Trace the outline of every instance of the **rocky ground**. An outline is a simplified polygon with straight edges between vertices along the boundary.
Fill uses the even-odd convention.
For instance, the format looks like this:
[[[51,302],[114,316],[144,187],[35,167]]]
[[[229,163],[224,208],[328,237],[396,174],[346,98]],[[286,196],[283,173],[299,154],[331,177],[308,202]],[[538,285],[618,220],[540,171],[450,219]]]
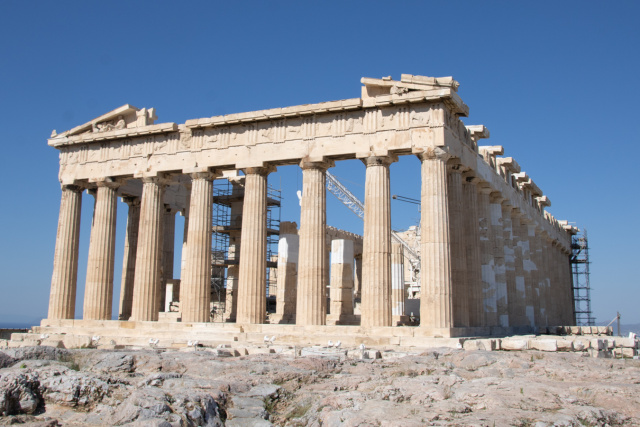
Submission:
[[[46,426],[117,425],[140,426],[257,426],[268,425],[305,426],[421,426],[425,425],[530,426],[589,426],[640,425],[640,360],[600,359],[586,357],[587,353],[545,353],[537,351],[499,352],[434,349],[418,354],[385,354],[383,359],[332,359],[295,356],[294,351],[287,354],[261,354],[227,357],[229,353],[206,349],[172,350],[68,350],[42,346],[0,350],[0,425],[19,424]]]

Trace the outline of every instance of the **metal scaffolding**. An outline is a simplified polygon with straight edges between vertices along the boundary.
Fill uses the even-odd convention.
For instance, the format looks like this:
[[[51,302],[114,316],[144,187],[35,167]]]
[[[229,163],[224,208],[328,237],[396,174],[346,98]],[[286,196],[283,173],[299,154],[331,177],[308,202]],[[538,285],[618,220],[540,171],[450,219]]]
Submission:
[[[589,253],[587,233],[587,229],[583,229],[572,237],[572,251],[571,262],[573,278],[573,292],[576,321],[576,325],[581,326],[595,326],[595,318],[592,316],[590,292]]]
[[[244,182],[240,180],[219,179],[214,181],[213,186],[212,244],[212,259],[211,300],[223,313],[226,296],[228,266],[239,264],[239,242],[242,225],[242,206],[244,199]],[[276,189],[269,185],[267,191],[267,297],[270,290],[275,291],[275,288],[269,286],[271,270],[277,268],[277,249],[279,237],[281,197],[281,190]],[[232,249],[238,249],[230,251],[230,244],[233,238],[239,241],[237,245],[232,245]],[[237,283],[232,284],[237,290]]]

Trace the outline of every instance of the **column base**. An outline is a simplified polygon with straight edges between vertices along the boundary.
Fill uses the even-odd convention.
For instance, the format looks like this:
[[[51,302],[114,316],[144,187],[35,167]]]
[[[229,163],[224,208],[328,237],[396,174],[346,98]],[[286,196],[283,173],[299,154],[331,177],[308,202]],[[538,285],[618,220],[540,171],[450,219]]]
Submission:
[[[268,317],[268,323],[271,324],[295,324],[295,320],[296,320],[295,314],[290,315],[286,315],[274,313],[270,313]]]
[[[326,322],[327,325],[360,325],[360,315],[354,315],[342,314],[336,315],[328,314]]]

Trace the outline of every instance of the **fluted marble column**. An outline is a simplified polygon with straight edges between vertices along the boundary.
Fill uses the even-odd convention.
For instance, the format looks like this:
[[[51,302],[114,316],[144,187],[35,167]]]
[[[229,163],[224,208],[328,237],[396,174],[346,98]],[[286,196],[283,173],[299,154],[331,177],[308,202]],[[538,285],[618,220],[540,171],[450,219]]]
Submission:
[[[192,174],[187,245],[187,257],[185,261],[185,275],[181,281],[181,296],[185,299],[181,300],[181,310],[182,322],[206,322],[210,321],[211,278],[212,200],[213,180],[215,176],[212,172],[196,172]]]
[[[501,327],[509,327],[508,299],[505,256],[505,247],[503,223],[502,212],[502,204],[503,198],[499,192],[491,192],[490,197],[491,231],[493,238],[493,242],[494,268],[496,284],[496,303],[498,320]]]
[[[540,293],[540,272],[541,268],[539,234],[537,227],[533,222],[528,225],[528,234],[529,238],[531,266],[532,300],[533,309],[535,322],[535,326],[539,327],[543,325],[540,301],[541,294]]]
[[[478,186],[478,221],[481,262],[482,293],[483,303],[483,309],[485,317],[485,326],[499,326],[497,311],[497,290],[495,266],[494,253],[494,238],[491,229],[490,200],[490,196],[491,188],[485,183]]]
[[[354,268],[355,272],[354,279],[354,303],[361,301],[362,289],[362,254],[354,254]]]
[[[122,199],[128,206],[128,212],[127,225],[124,250],[119,309],[119,320],[127,320],[131,317],[132,311],[133,293],[138,237],[140,213],[140,197],[123,197]]]
[[[169,205],[165,205],[164,210],[164,219],[162,228],[163,232],[162,274],[159,309],[164,312],[166,295],[166,288],[167,282],[173,280],[174,270],[174,259],[175,237],[175,217],[176,211],[172,209]]]
[[[276,316],[274,316],[274,320],[279,323],[292,323],[296,317],[297,289],[298,262],[299,256],[299,238],[296,222],[280,222],[280,235],[278,247],[278,266],[277,287]]]
[[[465,327],[469,326],[469,314],[470,308],[469,303],[470,295],[470,291],[466,286],[467,261],[466,257],[463,209],[462,204],[462,184],[460,166],[450,160],[448,167],[448,187],[447,189],[448,195],[451,247],[451,270],[452,292],[454,323],[454,327]]]
[[[345,318],[353,316],[353,282],[354,272],[353,267],[354,253],[353,249],[354,245],[352,240],[336,239],[332,240],[331,261],[330,299],[331,303],[330,308],[330,313],[332,318],[339,322]]]
[[[558,326],[559,320],[556,315],[556,308],[557,304],[554,293],[553,268],[552,257],[551,253],[552,249],[552,240],[546,232],[543,239],[544,272],[544,279],[545,289],[544,293],[545,297],[545,306],[548,326]]]
[[[435,147],[419,156],[422,162],[421,171],[422,186],[421,191],[421,287],[420,326],[434,328],[453,328],[451,261],[451,254],[450,219],[448,201],[447,176],[446,165],[448,154]]]
[[[571,251],[562,249],[562,254],[562,260],[561,260],[563,268],[563,274],[562,279],[565,284],[568,304],[566,311],[567,320],[568,324],[572,325],[576,325],[575,310],[575,306],[573,286],[573,276],[572,276],[570,260]]]
[[[503,200],[502,205],[502,214],[503,236],[504,248],[505,270],[507,289],[507,310],[509,321],[509,326],[518,326],[516,312],[517,313],[516,291],[515,252],[513,244],[513,236],[512,219],[511,214],[513,209],[508,200]]]
[[[185,207],[181,213],[184,218],[183,233],[183,239],[181,256],[180,277],[181,279],[185,277],[185,273],[186,263],[188,248],[187,242],[188,238],[189,214],[189,210],[191,202],[190,196],[191,194],[191,182],[187,183],[188,184],[183,184],[187,192],[186,203]],[[183,301],[182,288],[181,286],[179,297],[179,301]]]
[[[476,186],[477,178],[467,174],[463,174],[463,209],[466,258],[467,262],[466,287],[469,293],[469,320],[470,326],[477,327],[485,326],[485,321],[480,253],[480,246],[478,220],[478,209],[477,190]]]
[[[362,159],[366,166],[364,227],[363,246],[363,264],[361,310],[361,325],[367,327],[392,325],[391,294],[391,222],[389,165],[398,159],[392,156],[383,157],[373,156]]]
[[[89,249],[83,313],[83,318],[89,320],[110,320],[112,310],[116,222],[117,197],[116,192],[117,183],[102,181],[97,183],[97,187]]]
[[[62,187],[62,191],[53,267],[48,315],[48,319],[73,319],[75,315],[75,306],[77,282],[78,251],[79,245],[79,232],[81,212],[82,188],[75,186],[67,185]]]
[[[299,239],[300,249],[298,271],[298,282],[296,312],[296,325],[326,325],[326,312],[327,254],[325,246],[326,226],[326,170],[332,166],[332,162],[309,162],[304,160],[300,163],[303,173],[303,186],[301,204]]]
[[[531,220],[527,219],[523,216],[520,220],[521,228],[522,232],[520,240],[522,247],[522,265],[524,273],[525,293],[526,297],[525,302],[525,313],[529,326],[536,326],[536,277],[537,267],[535,257],[535,242],[533,241],[535,236],[535,227],[532,225]]]
[[[242,223],[242,242],[240,254],[240,262],[237,313],[237,323],[245,323],[256,324],[265,322],[266,308],[266,240],[267,192],[267,175],[276,168],[258,167],[245,169],[245,192]]]
[[[231,202],[230,215],[230,225],[232,229],[229,234],[229,238],[228,259],[238,262],[240,257],[242,217],[243,209],[243,201],[240,199],[236,201]],[[227,267],[225,306],[224,317],[226,321],[235,322],[237,310],[237,294],[239,274],[239,264],[232,264]],[[232,196],[239,197],[244,195],[244,175],[230,179],[232,187]]]
[[[164,211],[163,198],[164,184],[160,177],[142,177],[143,186],[140,211],[140,217],[133,296],[132,320],[141,321],[157,321],[160,308],[161,272],[163,245],[163,233]]]
[[[560,243],[556,241],[555,252],[556,272],[557,282],[557,286],[559,294],[559,301],[561,301],[560,311],[561,323],[563,325],[569,325],[569,305],[568,284],[563,277],[564,257]]]
[[[523,263],[523,234],[520,222],[521,213],[518,208],[514,208],[511,213],[512,233],[512,246],[514,257],[514,300],[509,303],[513,305],[513,312],[515,315],[515,324],[519,326],[525,326],[529,324],[526,314],[526,287]]]
[[[540,294],[539,300],[540,308],[541,325],[550,327],[552,318],[551,312],[549,292],[548,258],[547,243],[548,245],[547,235],[546,231],[541,231],[538,238],[538,250],[540,265],[538,279]]]
[[[564,326],[564,319],[563,314],[564,302],[561,284],[559,281],[558,268],[557,242],[553,239],[549,247],[551,286],[554,304],[554,311],[556,320],[553,324]]]
[[[392,242],[391,264],[392,270],[392,316],[403,316],[405,313],[404,307],[405,303],[405,291],[404,268],[404,249],[401,243],[396,242]]]

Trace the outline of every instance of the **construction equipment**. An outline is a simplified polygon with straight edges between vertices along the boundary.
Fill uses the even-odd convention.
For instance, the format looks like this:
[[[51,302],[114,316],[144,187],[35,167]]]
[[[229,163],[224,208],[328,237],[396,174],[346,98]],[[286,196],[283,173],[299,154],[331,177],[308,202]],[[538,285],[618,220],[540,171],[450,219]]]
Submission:
[[[587,233],[586,229],[582,229],[577,234],[572,237],[572,251],[571,262],[573,278],[573,292],[576,322],[576,325],[583,326],[595,326],[595,319],[592,315],[590,294],[589,251]]]
[[[354,195],[333,175],[327,171],[326,174],[326,186],[329,191],[354,213],[359,217],[364,220],[364,204]],[[392,230],[391,233],[392,238],[403,246],[406,254],[412,267],[412,279],[416,281],[419,286],[420,257],[407,242],[404,241],[396,232]]]

